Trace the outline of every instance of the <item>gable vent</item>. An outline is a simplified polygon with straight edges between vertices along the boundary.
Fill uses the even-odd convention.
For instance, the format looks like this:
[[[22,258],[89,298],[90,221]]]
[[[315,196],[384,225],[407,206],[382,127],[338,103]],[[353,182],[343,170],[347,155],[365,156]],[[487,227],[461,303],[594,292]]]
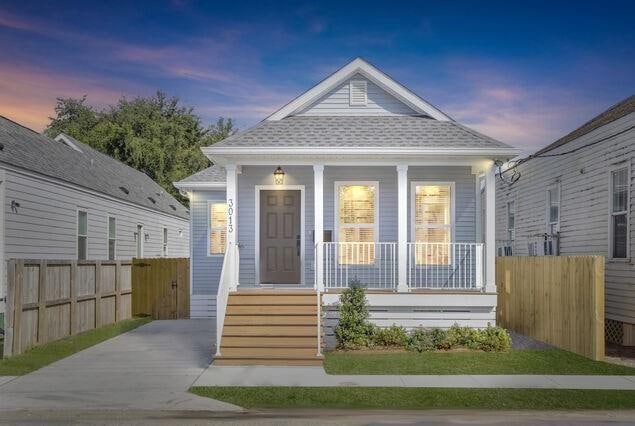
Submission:
[[[366,80],[350,80],[349,96],[350,106],[367,106],[367,84]]]

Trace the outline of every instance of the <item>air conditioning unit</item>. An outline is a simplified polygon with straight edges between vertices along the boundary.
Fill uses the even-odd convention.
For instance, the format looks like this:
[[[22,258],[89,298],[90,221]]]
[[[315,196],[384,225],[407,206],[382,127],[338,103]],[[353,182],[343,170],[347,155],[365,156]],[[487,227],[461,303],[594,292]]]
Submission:
[[[528,252],[529,256],[555,256],[559,255],[559,235],[542,234],[541,236],[532,238],[528,241]]]

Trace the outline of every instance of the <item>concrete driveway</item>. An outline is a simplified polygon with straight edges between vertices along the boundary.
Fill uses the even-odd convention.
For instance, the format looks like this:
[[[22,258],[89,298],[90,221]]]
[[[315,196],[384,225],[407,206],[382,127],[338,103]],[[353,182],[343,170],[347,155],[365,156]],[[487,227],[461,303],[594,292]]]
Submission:
[[[204,410],[237,411],[241,408],[226,403],[189,394],[187,390],[210,363],[215,326],[212,320],[175,320],[171,321],[155,321],[80,352],[32,373],[0,385],[0,410],[44,409],[91,410]]]

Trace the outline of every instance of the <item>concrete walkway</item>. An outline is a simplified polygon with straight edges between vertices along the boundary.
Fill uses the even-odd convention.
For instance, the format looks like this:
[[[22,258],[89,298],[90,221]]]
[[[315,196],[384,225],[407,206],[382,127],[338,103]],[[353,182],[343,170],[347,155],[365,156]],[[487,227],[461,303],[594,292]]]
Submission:
[[[213,342],[215,326],[212,320],[180,320],[176,321],[155,321],[80,352],[27,375],[0,382],[0,410],[44,409],[91,410],[110,410],[115,409],[138,410],[210,410],[233,411],[242,409],[233,405],[211,399],[199,397],[185,392],[211,362],[211,347]]]
[[[270,367],[258,366],[240,367],[211,365],[195,382],[194,386],[299,386],[322,387],[340,386],[363,387],[418,387],[441,388],[525,388],[635,390],[635,376],[587,376],[565,375],[328,375],[322,367]]]

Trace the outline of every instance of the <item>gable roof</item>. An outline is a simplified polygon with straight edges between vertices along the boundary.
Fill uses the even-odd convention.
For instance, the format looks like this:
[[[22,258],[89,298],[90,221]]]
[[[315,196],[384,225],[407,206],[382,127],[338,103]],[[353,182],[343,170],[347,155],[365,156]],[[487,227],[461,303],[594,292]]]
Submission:
[[[67,135],[63,135],[53,140],[0,115],[0,163],[30,171],[67,182],[125,201],[177,217],[188,218],[188,210],[148,176],[114,159]],[[119,188],[124,187],[128,194]]]
[[[631,96],[619,102],[600,114],[596,116],[578,128],[547,146],[536,152],[533,156],[537,156],[566,144],[580,137],[631,113],[635,112],[635,95],[631,95]]]
[[[294,99],[265,119],[269,122],[283,119],[306,108],[346,80],[359,73],[415,111],[440,121],[452,121],[449,116],[375,67],[363,59],[358,57],[335,72],[310,89]]]
[[[226,178],[226,172],[225,168],[218,165],[213,165],[188,177],[180,181],[173,183],[174,186],[180,189],[202,188],[209,189],[214,189],[216,188],[221,189],[225,188]]]

